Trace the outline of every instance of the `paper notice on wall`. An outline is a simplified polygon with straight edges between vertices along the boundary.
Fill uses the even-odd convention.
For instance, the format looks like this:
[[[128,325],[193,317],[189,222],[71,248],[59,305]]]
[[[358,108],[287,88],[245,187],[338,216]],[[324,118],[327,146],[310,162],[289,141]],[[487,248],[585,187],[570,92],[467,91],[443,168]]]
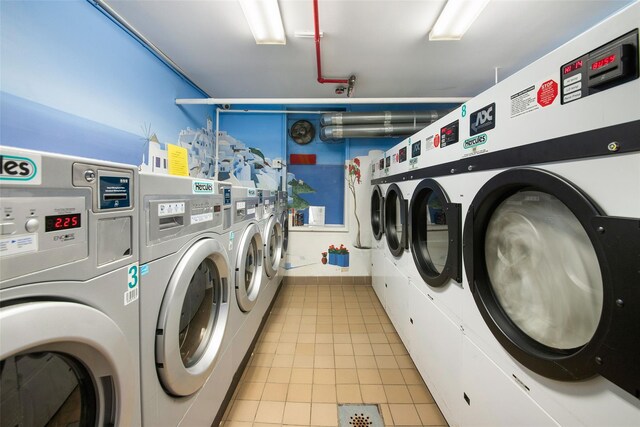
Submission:
[[[309,225],[324,226],[325,224],[325,206],[309,206],[309,218],[308,223]]]
[[[172,144],[167,144],[168,169],[169,175],[185,176],[189,176],[188,157],[188,153],[186,149]]]

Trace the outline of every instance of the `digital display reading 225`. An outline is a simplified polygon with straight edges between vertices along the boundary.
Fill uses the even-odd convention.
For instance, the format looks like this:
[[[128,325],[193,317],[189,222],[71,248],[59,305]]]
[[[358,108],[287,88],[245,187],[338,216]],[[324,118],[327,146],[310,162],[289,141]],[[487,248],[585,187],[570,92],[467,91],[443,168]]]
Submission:
[[[611,63],[615,60],[615,54],[613,54],[606,57],[592,63],[591,66],[591,70],[596,70],[605,66]]]
[[[81,226],[81,213],[74,213],[76,214],[61,215],[45,216],[45,232],[57,231],[62,230],[77,228]]]

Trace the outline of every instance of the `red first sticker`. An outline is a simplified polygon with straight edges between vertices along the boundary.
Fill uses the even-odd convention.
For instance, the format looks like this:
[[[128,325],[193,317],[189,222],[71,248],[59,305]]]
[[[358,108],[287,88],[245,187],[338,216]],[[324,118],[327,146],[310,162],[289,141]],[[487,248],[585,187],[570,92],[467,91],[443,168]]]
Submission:
[[[440,136],[441,135],[437,134],[434,136],[433,143],[434,147],[437,148],[439,147],[440,141]]]
[[[541,85],[537,93],[537,101],[540,106],[545,107],[552,104],[556,98],[558,94],[558,84],[553,80],[548,80]]]

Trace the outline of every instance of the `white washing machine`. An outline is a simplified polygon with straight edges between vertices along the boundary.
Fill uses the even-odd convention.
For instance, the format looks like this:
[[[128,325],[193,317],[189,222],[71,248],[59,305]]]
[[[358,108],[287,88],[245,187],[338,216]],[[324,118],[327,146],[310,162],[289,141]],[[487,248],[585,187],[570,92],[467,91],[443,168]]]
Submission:
[[[0,425],[140,425],[139,342],[138,317],[139,313],[138,226],[136,191],[138,171],[131,166],[4,147],[0,148],[2,171],[0,177],[0,301]]]
[[[462,308],[463,341],[459,408],[460,425],[640,425],[640,368],[635,359],[640,350],[640,297],[633,284],[638,283],[640,240],[640,82],[638,78],[638,31],[640,4],[635,3],[482,94],[413,137],[422,140],[438,138],[439,146],[418,161],[419,171],[406,171],[391,178],[398,181],[409,176],[451,180],[452,200],[462,205],[464,266]]]
[[[225,229],[224,196],[214,194],[214,182],[205,180],[163,175],[140,174],[141,235],[140,353],[142,380],[142,420],[145,425],[160,426],[193,425],[188,416],[211,423],[224,398],[233,376],[232,359],[222,357],[240,325],[234,324],[229,314],[233,300],[232,292],[234,277],[227,250],[229,238]],[[215,374],[220,377],[216,385],[208,381]],[[206,406],[198,395],[208,395]]]
[[[283,239],[282,226],[278,218],[278,213],[276,209],[276,193],[272,193],[268,190],[263,190],[263,208],[262,217],[263,219],[261,228],[263,237],[264,249],[263,253],[264,257],[264,266],[266,285],[268,287],[274,284],[279,285],[282,277],[279,275],[280,267],[283,261]]]

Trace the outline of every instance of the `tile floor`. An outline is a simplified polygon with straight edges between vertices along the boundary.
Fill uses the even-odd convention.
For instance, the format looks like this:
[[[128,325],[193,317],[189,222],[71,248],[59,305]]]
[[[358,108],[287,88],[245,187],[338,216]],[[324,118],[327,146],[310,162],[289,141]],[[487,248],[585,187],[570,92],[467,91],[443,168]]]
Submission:
[[[443,426],[447,424],[424,383],[400,339],[371,287],[364,285],[289,284],[285,282],[253,354],[225,414],[223,426],[228,427],[253,426],[338,426],[337,403],[362,403],[379,404],[386,425],[409,426],[419,425]]]

